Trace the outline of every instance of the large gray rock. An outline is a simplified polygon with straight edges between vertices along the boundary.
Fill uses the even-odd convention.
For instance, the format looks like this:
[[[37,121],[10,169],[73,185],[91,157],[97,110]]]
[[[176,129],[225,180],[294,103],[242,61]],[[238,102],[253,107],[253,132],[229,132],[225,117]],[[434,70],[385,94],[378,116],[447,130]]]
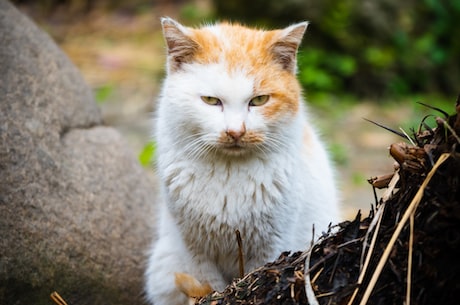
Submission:
[[[114,129],[102,125],[101,115],[88,88],[77,70],[50,38],[5,0],[0,0],[0,304],[50,304],[49,294],[55,290],[75,304],[141,304],[144,261],[151,238],[152,207],[155,193],[153,183],[120,136]]]

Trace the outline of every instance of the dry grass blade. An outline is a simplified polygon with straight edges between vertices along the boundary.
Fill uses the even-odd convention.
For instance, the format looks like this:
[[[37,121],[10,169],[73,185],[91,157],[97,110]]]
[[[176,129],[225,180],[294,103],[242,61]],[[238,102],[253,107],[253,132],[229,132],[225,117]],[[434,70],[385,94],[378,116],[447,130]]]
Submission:
[[[407,140],[414,146],[417,146],[415,142],[412,139],[402,127],[399,127],[399,128],[404,135],[405,135]]]
[[[53,292],[52,292],[50,296],[53,301],[58,305],[68,305],[68,303],[55,291]]]
[[[318,278],[320,276],[324,269],[324,267],[322,267],[315,275],[313,278],[312,280],[311,278],[311,285],[313,285]]]
[[[437,111],[443,114],[445,118],[448,118],[449,116],[449,114],[443,110],[439,108],[426,104],[422,102],[417,102],[417,103],[426,107],[430,109],[436,110]]]
[[[413,239],[414,231],[414,214],[413,212],[410,216],[410,229],[409,242],[408,257],[407,278],[406,283],[407,281],[406,300],[406,304],[412,304],[410,303],[411,297],[411,292],[412,272],[412,263],[413,247],[413,243],[414,237]]]
[[[449,158],[450,154],[444,152],[439,158],[434,166],[428,174],[418,191],[414,197],[400,221],[393,234],[374,272],[361,300],[359,304],[362,305],[368,304],[367,303],[371,294],[387,260],[397,239],[410,216],[416,209],[422,198],[426,187],[437,170],[441,164]]]
[[[313,250],[313,245],[308,252],[306,257],[304,266],[305,272],[304,276],[305,282],[305,291],[308,302],[309,305],[319,305],[319,303],[314,293],[310,278],[310,273],[311,272],[307,271],[310,264],[310,262],[311,254]]]
[[[363,119],[375,125],[393,133],[405,139],[406,139],[406,135],[403,133],[397,131],[391,128],[385,126],[381,124],[371,120],[364,118]]]
[[[360,263],[360,271],[364,270],[366,252],[369,236],[374,232],[374,228],[375,228],[375,232],[377,233],[379,228],[380,223],[383,213],[385,205],[385,203],[381,204],[383,205],[380,205],[371,222],[367,230],[364,238],[361,256]],[[373,238],[374,239],[377,234],[376,233],[375,235],[374,233]],[[370,248],[367,253],[372,250]],[[372,240],[371,243],[372,245]]]
[[[455,131],[444,119],[438,118],[444,126],[446,128],[450,131],[452,135],[456,140],[460,145],[460,138],[456,133]]]
[[[354,301],[359,290],[359,288],[362,283],[364,278],[371,259],[376,242],[382,219],[385,206],[385,201],[379,208],[366,234],[365,240],[363,243],[363,257],[366,243],[367,245],[367,240],[368,236],[375,226],[374,234],[373,234],[370,246],[362,267],[357,283],[358,284],[353,293],[347,305],[351,305]]]
[[[386,190],[382,196],[382,201],[384,202],[388,201],[388,200],[393,194],[394,189],[395,189],[400,177],[398,172],[395,172],[393,177],[388,185],[388,189]]]

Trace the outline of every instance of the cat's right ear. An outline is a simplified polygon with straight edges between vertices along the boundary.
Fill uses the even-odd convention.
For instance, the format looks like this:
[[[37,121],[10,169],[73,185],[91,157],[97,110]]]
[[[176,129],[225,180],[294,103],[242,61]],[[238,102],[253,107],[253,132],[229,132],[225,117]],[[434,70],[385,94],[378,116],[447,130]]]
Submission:
[[[174,20],[170,18],[162,18],[161,21],[163,32],[167,47],[168,63],[170,70],[174,71],[180,69],[181,65],[191,61],[193,57],[199,46],[194,40],[189,37],[190,30]]]

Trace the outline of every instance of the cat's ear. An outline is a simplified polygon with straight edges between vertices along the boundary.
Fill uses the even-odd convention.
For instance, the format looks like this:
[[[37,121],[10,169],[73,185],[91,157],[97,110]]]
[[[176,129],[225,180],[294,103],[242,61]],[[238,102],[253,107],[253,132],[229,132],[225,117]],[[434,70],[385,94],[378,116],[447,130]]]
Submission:
[[[168,61],[169,66],[171,70],[178,70],[184,62],[185,63],[190,62],[192,59],[199,46],[189,35],[190,30],[174,20],[170,18],[162,18],[161,21],[163,32],[167,47]]]
[[[296,71],[296,59],[297,51],[301,42],[308,25],[308,22],[302,22],[288,27],[280,31],[280,33],[273,45],[272,44],[271,50],[274,57],[277,62],[282,65],[283,69],[287,70],[293,73],[297,72]]]

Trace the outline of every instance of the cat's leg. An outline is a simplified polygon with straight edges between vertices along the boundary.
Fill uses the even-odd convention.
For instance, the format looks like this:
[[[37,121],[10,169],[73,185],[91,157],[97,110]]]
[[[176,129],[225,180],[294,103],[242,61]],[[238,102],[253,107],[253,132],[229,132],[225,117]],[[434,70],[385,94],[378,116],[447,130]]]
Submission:
[[[204,286],[208,283],[213,290],[219,290],[225,288],[226,283],[217,267],[205,257],[202,255],[191,255],[183,241],[178,229],[170,217],[169,213],[164,211],[163,216],[160,222],[159,238],[155,243],[148,261],[146,273],[146,292],[148,300],[155,305],[181,305],[188,304],[188,297],[180,290],[176,281],[176,274],[187,274],[196,279]]]
[[[221,272],[214,263],[210,262],[208,258],[202,255],[196,255],[191,269],[191,274],[197,278],[201,283],[210,285],[213,291],[223,291],[229,283],[224,278]]]
[[[189,258],[184,256],[186,252],[181,251],[176,242],[167,237],[160,237],[158,241],[154,244],[153,250],[149,258],[146,273],[146,284],[145,289],[148,301],[152,304],[157,305],[184,305],[188,303],[186,295],[179,291],[175,284],[175,272],[187,272],[182,268],[187,265]]]
[[[155,245],[152,254],[149,259],[148,266],[146,273],[146,291],[148,300],[155,305],[181,305],[188,304],[189,297],[184,293],[183,287],[190,283],[184,282],[178,282],[178,275],[182,274],[186,274],[199,281],[203,288],[209,285],[212,290],[223,290],[227,284],[218,270],[215,265],[207,261],[192,257],[183,244],[177,240],[172,240],[168,238],[161,238]]]

